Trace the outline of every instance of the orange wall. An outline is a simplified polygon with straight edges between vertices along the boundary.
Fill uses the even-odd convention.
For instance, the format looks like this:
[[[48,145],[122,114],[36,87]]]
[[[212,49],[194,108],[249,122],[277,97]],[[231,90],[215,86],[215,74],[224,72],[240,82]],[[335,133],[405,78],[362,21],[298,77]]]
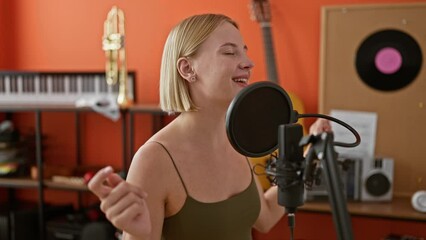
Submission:
[[[126,15],[127,47],[128,67],[137,72],[138,80],[137,98],[139,102],[157,102],[159,70],[162,47],[167,34],[171,27],[184,17],[197,13],[216,12],[227,14],[238,21],[243,34],[250,49],[249,53],[256,65],[253,76],[254,81],[266,79],[261,32],[258,24],[250,19],[248,7],[250,0],[183,0],[179,1],[163,0],[150,1],[76,0],[41,0],[37,1],[27,0],[0,0],[0,69],[29,70],[69,70],[73,71],[94,70],[103,70],[105,56],[101,48],[101,40],[103,32],[103,22],[109,9],[114,5],[121,7]],[[320,7],[326,5],[403,2],[402,0],[327,0],[290,1],[271,0],[272,28],[275,45],[276,56],[281,82],[284,88],[299,95],[305,103],[308,112],[317,112],[318,100],[318,79],[320,24]],[[421,2],[418,0],[410,0],[404,2]]]
[[[264,80],[266,76],[262,38],[259,25],[250,19],[249,8],[250,0],[183,0],[179,1],[163,0],[148,1],[80,0],[13,0],[0,0],[0,69],[47,71],[80,71],[103,70],[105,59],[101,46],[103,31],[103,23],[107,13],[113,5],[117,5],[123,9],[126,15],[126,43],[129,69],[135,70],[138,76],[136,94],[139,103],[158,103],[158,85],[160,61],[163,44],[170,28],[181,19],[192,14],[208,12],[217,12],[227,14],[239,22],[242,33],[249,47],[249,53],[256,65],[253,74],[253,81]],[[276,57],[281,83],[284,88],[299,95],[305,104],[307,112],[316,112],[318,105],[318,85],[320,33],[320,7],[326,5],[335,5],[373,3],[373,0],[325,0],[291,1],[271,0],[272,30],[275,46]],[[110,122],[94,117],[87,117],[87,129],[111,129]],[[91,152],[96,146],[96,138],[91,134],[86,134],[87,151]],[[399,0],[376,0],[374,3],[405,2]],[[50,121],[47,125],[57,125],[62,121]],[[118,135],[116,131],[111,138],[115,139]],[[406,2],[421,2],[417,0],[411,0]],[[95,127],[90,123],[95,122]],[[96,155],[94,150],[92,155]]]
[[[15,8],[15,1],[0,0],[0,69],[11,69],[15,67],[16,56],[13,52],[14,45],[13,41],[15,40],[16,31],[15,21],[13,21],[13,17]]]

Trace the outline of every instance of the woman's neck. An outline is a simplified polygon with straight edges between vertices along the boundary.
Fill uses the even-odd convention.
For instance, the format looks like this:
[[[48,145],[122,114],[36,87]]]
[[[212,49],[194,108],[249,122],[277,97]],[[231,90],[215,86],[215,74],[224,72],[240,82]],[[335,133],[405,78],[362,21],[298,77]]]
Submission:
[[[181,113],[177,119],[178,123],[185,135],[187,135],[192,139],[196,139],[199,141],[208,141],[209,144],[217,144],[221,145],[225,142],[226,144],[228,140],[227,140],[225,124],[226,111],[222,109],[201,109],[197,111]]]

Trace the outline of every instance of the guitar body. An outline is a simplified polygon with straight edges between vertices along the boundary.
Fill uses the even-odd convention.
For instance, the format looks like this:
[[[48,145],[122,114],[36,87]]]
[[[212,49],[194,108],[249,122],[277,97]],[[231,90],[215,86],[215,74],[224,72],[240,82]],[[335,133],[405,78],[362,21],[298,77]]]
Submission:
[[[293,105],[293,109],[297,111],[300,115],[301,114],[305,113],[305,108],[303,103],[301,99],[295,94],[291,92],[287,92],[291,100]],[[298,119],[298,123],[302,125],[303,126],[305,126],[303,120],[303,118],[299,118],[301,119]],[[306,134],[306,130],[304,127],[304,131]]]
[[[272,38],[271,26],[270,21],[269,2],[266,0],[252,0],[251,9],[252,7],[252,16],[261,26],[265,52],[267,72],[268,80],[279,84],[278,72],[276,66],[275,57]],[[294,110],[301,114],[305,112],[304,104],[301,100],[297,95],[286,90],[292,102]],[[270,157],[269,155],[264,157],[254,158],[250,158],[251,163],[254,165],[258,164],[261,165],[265,165],[265,163]],[[271,186],[269,181],[265,175],[257,175],[264,190],[268,189]],[[298,123],[304,126],[303,119],[299,119]],[[305,126],[304,131],[306,133]]]

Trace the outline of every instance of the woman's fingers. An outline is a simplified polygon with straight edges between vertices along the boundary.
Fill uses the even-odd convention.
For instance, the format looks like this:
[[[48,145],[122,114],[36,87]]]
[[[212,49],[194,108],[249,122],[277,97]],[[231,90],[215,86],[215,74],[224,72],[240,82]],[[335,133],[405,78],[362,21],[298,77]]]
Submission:
[[[89,190],[93,192],[95,195],[101,199],[105,197],[111,192],[112,188],[112,187],[105,184],[105,182],[109,176],[113,173],[113,170],[111,166],[108,166],[98,171],[89,182],[88,185]]]
[[[147,197],[147,194],[142,191],[138,188],[124,181],[120,183],[111,190],[107,197],[103,198],[101,204],[101,210],[105,212],[106,213],[109,209],[115,205],[120,204],[128,199],[136,201],[138,199],[143,199]]]
[[[147,194],[139,188],[127,182],[118,175],[119,174],[114,173],[112,167],[108,166],[98,171],[88,183],[88,187],[101,201],[100,207],[109,221],[116,227],[121,229],[129,233],[139,236],[143,236],[148,235],[151,231],[151,227],[149,211],[145,201]]]
[[[309,130],[310,134],[316,135],[321,133],[324,132],[329,132],[332,130],[331,125],[329,121],[325,119],[318,119],[312,124]]]
[[[101,205],[101,209],[104,211],[105,210],[106,217],[111,221],[113,221],[123,214],[128,208],[134,205],[138,206],[137,210],[126,214],[123,216],[127,216],[130,219],[134,218],[135,215],[131,215],[136,213],[140,214],[143,207],[145,203],[144,199],[142,198],[137,194],[133,192],[129,192],[124,196],[123,196],[117,200],[114,204],[107,206],[106,205],[108,204]]]
[[[145,236],[151,232],[151,224],[148,210],[147,210],[146,206],[144,207],[137,203],[133,203],[125,209],[119,214],[108,220],[113,224],[113,225],[117,227],[122,229],[128,233],[137,236]]]
[[[113,188],[120,184],[121,182],[125,182],[124,181],[120,175],[116,174],[110,174],[107,178],[108,185],[112,187]]]

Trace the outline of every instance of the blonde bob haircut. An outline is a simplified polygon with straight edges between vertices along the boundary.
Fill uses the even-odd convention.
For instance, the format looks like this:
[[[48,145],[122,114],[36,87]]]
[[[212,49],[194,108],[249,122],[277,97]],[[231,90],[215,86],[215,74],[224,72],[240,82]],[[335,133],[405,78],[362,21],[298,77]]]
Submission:
[[[163,52],[160,76],[160,103],[162,110],[170,113],[194,111],[198,109],[194,104],[191,98],[186,80],[182,78],[178,71],[177,63],[179,58],[184,57],[190,57],[195,55],[200,46],[218,26],[224,22],[228,22],[232,24],[238,29],[238,25],[234,21],[225,15],[217,14],[203,14],[199,15],[195,15],[184,20],[172,29],[166,41]]]

